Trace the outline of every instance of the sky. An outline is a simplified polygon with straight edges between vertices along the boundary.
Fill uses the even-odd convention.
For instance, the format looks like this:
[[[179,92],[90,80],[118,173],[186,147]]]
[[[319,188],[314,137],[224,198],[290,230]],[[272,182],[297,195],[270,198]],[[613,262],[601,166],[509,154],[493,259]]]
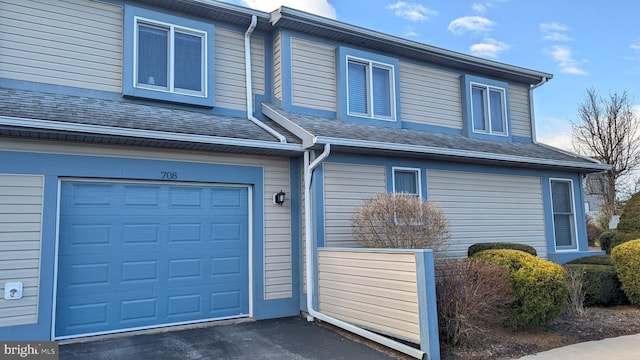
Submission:
[[[559,1],[539,0],[441,0],[419,1],[373,0],[225,0],[232,3],[269,12],[283,5],[366,28],[450,50],[512,65],[553,74],[550,81],[534,91],[537,139],[542,142],[571,151],[571,123],[577,121],[577,109],[584,100],[587,89],[593,88],[603,97],[627,91],[633,105],[640,110],[640,27],[638,19],[640,1],[632,0],[587,1],[563,0]]]

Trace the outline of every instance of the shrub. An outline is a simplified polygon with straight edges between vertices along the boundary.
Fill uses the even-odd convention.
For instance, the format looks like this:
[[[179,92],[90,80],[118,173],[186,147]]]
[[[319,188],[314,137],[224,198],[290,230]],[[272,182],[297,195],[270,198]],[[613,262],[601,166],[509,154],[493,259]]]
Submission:
[[[601,249],[605,251],[607,254],[611,254],[612,244],[616,236],[616,232],[610,231],[609,232],[605,232],[599,237],[599,241]]]
[[[486,250],[474,255],[501,265],[507,268],[514,291],[510,308],[510,313],[507,320],[506,325],[512,329],[525,328],[534,328],[550,324],[566,308],[568,291],[566,286],[564,270],[561,266],[521,251],[513,250]]]
[[[596,242],[604,231],[598,224],[592,221],[588,221],[587,224],[587,234],[588,246],[596,246]]]
[[[633,304],[640,305],[640,239],[636,239],[619,245],[612,249],[611,256],[623,290],[629,300]]]
[[[399,193],[379,193],[375,198],[367,200],[355,211],[352,220],[352,228],[354,236],[359,242],[362,247],[385,248],[428,248],[433,250],[436,257],[442,256],[449,239],[449,229],[448,222],[442,211],[435,205],[409,194]]]
[[[585,294],[583,290],[583,281],[584,271],[579,268],[572,268],[565,265],[565,279],[568,290],[567,308],[569,315],[579,317],[584,316],[584,310]]]
[[[508,306],[511,296],[512,288],[507,271],[502,266],[477,258],[469,258],[465,259],[446,259],[438,263],[436,267],[436,291],[440,340],[444,343],[453,346],[463,344],[472,339],[477,338],[477,334],[484,331],[484,326],[493,323],[500,323],[504,321],[508,312]]]
[[[611,259],[610,255],[592,255],[594,256],[590,256],[578,258],[567,263],[570,264],[581,264],[602,265],[606,265],[613,266],[613,263]]]
[[[517,243],[499,242],[491,242],[489,243],[479,243],[472,245],[468,248],[468,256],[471,257],[480,251],[498,249],[507,249],[518,250],[523,251],[537,257],[537,251],[531,246],[524,244]]]
[[[618,245],[627,241],[636,239],[640,239],[640,191],[631,197],[624,206],[617,228],[616,241],[615,245]]]
[[[584,293],[584,306],[614,306],[629,303],[624,293],[621,289],[621,285],[613,265],[586,264],[574,263],[570,263],[564,266],[570,269],[583,272],[582,283],[582,289]]]

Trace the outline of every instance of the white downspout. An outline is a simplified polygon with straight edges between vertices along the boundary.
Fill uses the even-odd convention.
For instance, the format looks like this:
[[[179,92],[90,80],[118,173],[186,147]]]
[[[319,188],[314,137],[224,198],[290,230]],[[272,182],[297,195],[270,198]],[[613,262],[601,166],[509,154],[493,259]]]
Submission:
[[[280,141],[280,143],[287,143],[285,136],[253,116],[253,103],[252,84],[251,61],[251,50],[250,43],[251,45],[250,37],[257,24],[257,16],[253,14],[250,27],[246,30],[244,39],[245,61],[246,94],[246,104],[247,118],[255,124],[272,135]]]
[[[304,188],[305,224],[306,278],[307,303],[308,321],[312,321],[316,318],[368,339],[416,358],[423,359],[425,354],[423,351],[361,328],[340,320],[321,313],[314,309],[313,303],[314,287],[314,276],[315,272],[313,265],[314,254],[313,250],[311,216],[311,197],[310,193],[313,171],[317,166],[329,156],[332,147],[327,143],[322,154],[310,163],[310,150],[304,151]]]
[[[542,78],[541,82],[530,87],[529,92],[529,104],[530,116],[532,127],[532,140],[534,144],[537,144],[536,126],[535,119],[534,109],[533,90],[534,90],[539,87],[546,83],[548,81],[546,77],[542,77]]]

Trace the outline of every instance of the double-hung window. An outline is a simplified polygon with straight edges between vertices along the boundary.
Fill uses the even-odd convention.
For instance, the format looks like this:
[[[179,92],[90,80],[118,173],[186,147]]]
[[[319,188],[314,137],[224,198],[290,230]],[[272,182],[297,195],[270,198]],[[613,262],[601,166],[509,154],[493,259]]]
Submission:
[[[135,32],[135,86],[160,91],[206,97],[207,70],[205,65],[207,61],[206,41],[207,33],[193,29],[185,28],[169,24],[161,23],[136,17]]]
[[[577,244],[576,239],[576,230],[574,204],[572,189],[572,180],[555,179],[550,180],[551,188],[554,232],[556,249],[560,250],[575,249]]]
[[[506,98],[506,93],[504,88],[497,87],[476,83],[471,83],[471,101],[473,132],[490,134],[495,135],[507,135]]]
[[[126,96],[210,107],[214,106],[214,24],[126,4],[124,14],[124,41],[123,94]]]
[[[347,57],[347,85],[348,99],[347,103],[348,111],[348,115],[353,116],[384,120],[395,120],[395,92],[394,69],[392,65],[377,62],[353,57]]]
[[[393,167],[393,188],[395,193],[407,193],[419,197],[421,196],[420,175],[420,170],[412,168],[403,168]]]

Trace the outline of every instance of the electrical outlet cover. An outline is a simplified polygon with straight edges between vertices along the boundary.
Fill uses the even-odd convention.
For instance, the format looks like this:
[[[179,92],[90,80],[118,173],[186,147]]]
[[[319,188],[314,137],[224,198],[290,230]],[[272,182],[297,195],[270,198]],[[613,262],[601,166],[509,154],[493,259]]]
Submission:
[[[4,287],[5,291],[4,292],[4,299],[9,300],[15,300],[20,299],[22,298],[23,288],[23,283],[21,282],[7,282]]]

